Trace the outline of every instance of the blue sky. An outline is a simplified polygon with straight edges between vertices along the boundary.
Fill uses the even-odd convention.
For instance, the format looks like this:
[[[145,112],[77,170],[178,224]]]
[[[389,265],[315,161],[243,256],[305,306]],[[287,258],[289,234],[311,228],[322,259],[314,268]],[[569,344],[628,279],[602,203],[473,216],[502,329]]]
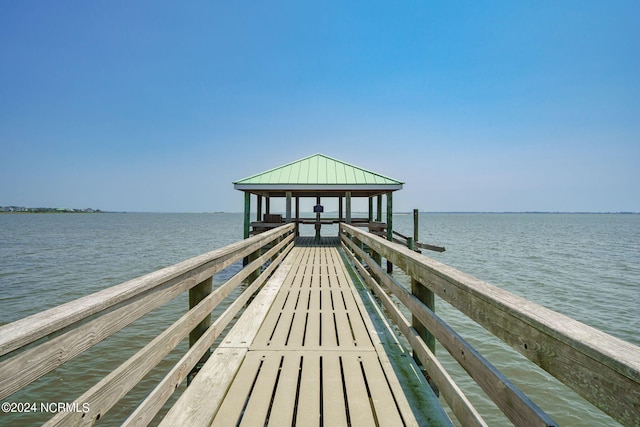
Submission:
[[[0,205],[68,207],[126,211],[194,212],[242,210],[242,194],[233,190],[232,181],[319,152],[401,180],[407,184],[394,198],[396,209],[438,211],[640,211],[640,4],[636,1],[348,2],[260,2],[18,1],[0,0]]]

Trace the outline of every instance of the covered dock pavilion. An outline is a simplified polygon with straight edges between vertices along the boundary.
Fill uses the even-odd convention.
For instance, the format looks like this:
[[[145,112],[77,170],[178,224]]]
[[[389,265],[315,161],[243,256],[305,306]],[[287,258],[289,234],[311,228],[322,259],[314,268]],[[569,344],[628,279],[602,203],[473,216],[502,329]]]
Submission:
[[[357,226],[368,227],[370,231],[392,240],[393,192],[402,189],[404,183],[378,173],[318,153],[234,182],[234,188],[244,192],[244,238],[280,226],[284,223],[296,223],[296,233],[300,224],[314,224],[316,235],[319,240],[322,225],[333,224],[343,222]],[[352,198],[362,198],[368,198],[368,218],[352,218]],[[316,203],[314,207],[315,218],[302,218],[300,210],[300,198],[316,198]],[[329,217],[323,216],[322,198],[338,198],[338,217]],[[271,198],[285,198],[285,216],[271,214]],[[256,221],[251,221],[251,194],[256,195]],[[382,222],[383,195],[386,196],[386,222]],[[374,215],[374,198],[375,200],[375,218]]]

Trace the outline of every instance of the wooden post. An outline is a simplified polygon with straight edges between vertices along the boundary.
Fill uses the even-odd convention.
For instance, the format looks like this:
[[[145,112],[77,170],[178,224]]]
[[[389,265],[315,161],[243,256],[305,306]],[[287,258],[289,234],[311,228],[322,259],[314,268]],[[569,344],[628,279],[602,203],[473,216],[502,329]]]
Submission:
[[[247,257],[247,264],[244,265],[246,265],[252,262],[258,258],[262,255],[262,249],[258,249]],[[257,279],[261,272],[261,268],[257,268],[255,271],[250,274],[247,278],[247,283],[251,283]]]
[[[411,293],[415,296],[430,309],[435,312],[435,298],[434,293],[419,282],[412,278],[411,281]],[[415,316],[412,316],[412,326],[423,340],[435,356],[436,351],[435,338],[428,330]],[[425,377],[436,395],[439,396],[439,391],[436,385],[432,381],[427,371]],[[420,367],[421,365],[416,354],[414,353],[413,357]]]
[[[361,240],[354,236],[352,236],[352,240],[355,244],[356,246],[362,250],[364,250],[364,245]],[[357,260],[362,263],[363,261],[362,257],[360,257],[354,250],[354,255]]]
[[[296,214],[295,219],[295,237],[299,236],[300,209],[299,200],[299,196],[295,196],[295,210]]]
[[[393,241],[393,218],[392,214],[393,210],[393,193],[388,191],[387,196],[387,222],[386,226],[387,230],[387,240]],[[387,258],[387,272],[392,274],[393,269],[393,265]]]
[[[315,239],[318,243],[320,241],[320,237],[321,237],[320,231],[321,227],[320,220],[321,215],[320,212],[316,212],[315,234]],[[321,204],[321,197],[317,195],[316,200],[316,204],[317,206]]]
[[[267,196],[265,198],[265,212],[266,214],[270,214],[270,198],[271,197]]]
[[[413,225],[414,229],[413,238],[415,243],[418,243],[419,239],[419,230],[418,232],[419,224],[419,213],[418,209],[414,209],[413,212]]]
[[[291,204],[292,192],[287,190],[286,195],[286,218],[285,222],[287,223],[291,223],[292,215],[291,210],[292,206]]]
[[[418,298],[422,302],[431,310],[435,312],[435,297],[433,292],[414,279],[412,279],[411,282],[412,294]],[[435,354],[435,337],[413,316],[412,324],[416,330],[423,339],[433,353]]]
[[[250,234],[250,204],[251,198],[249,192],[244,192],[244,222],[243,231],[244,239],[249,238]],[[243,266],[246,266],[248,263],[248,258],[244,256],[243,261]]]
[[[261,195],[257,195],[257,210],[256,221],[262,221],[262,201],[263,197]]]
[[[370,224],[373,220],[373,199],[374,198],[370,197],[368,199],[368,221]]]
[[[212,276],[189,290],[189,309],[193,308],[212,292]],[[194,346],[197,341],[206,331],[211,325],[211,316],[210,314],[197,325],[194,328],[189,335],[189,347]],[[188,375],[188,385],[209,357],[211,352],[208,349],[207,351]]]
[[[250,193],[245,191],[244,196],[244,239],[249,238],[250,232]]]
[[[351,224],[351,192],[347,192],[345,193],[346,205],[346,222],[347,224]]]
[[[380,266],[383,264],[381,264],[382,260],[382,256],[377,252],[373,251],[373,248],[372,251],[372,257],[375,262]]]
[[[343,196],[339,196],[338,199],[338,216],[339,222],[342,222],[343,220]]]
[[[376,221],[378,222],[382,222],[382,195],[378,195],[377,198],[377,206]]]
[[[412,278],[411,281],[411,293],[415,296],[428,307],[431,311],[435,312],[435,297],[434,293],[419,282]],[[427,345],[433,354],[435,355],[436,351],[436,341],[434,336],[421,324],[417,318],[412,316],[412,325]],[[419,238],[419,213],[418,209],[413,209],[413,219],[414,227],[413,238],[406,239],[407,240],[410,249],[414,249],[414,242],[417,243]],[[437,396],[439,393],[435,385],[430,382],[430,384]],[[416,357],[414,354],[414,358],[418,362]]]

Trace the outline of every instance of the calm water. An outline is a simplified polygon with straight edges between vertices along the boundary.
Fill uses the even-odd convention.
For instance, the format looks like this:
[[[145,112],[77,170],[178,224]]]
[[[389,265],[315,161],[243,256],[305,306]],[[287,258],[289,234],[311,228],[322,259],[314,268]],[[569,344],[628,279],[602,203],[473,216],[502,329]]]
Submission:
[[[578,214],[420,214],[420,241],[447,247],[447,252],[425,254],[500,287],[634,344],[640,346],[640,215]],[[242,214],[104,214],[30,215],[0,215],[0,325],[9,322],[228,244],[242,238]],[[180,297],[50,374],[6,400],[12,401],[70,402],[180,316],[188,305],[185,297]],[[560,424],[572,426],[608,426],[616,423],[505,345],[443,302],[437,301],[437,312]],[[118,425],[146,394],[149,388],[186,349],[184,341],[174,352],[116,407],[106,415],[104,425]],[[480,411],[492,426],[509,424],[441,347],[438,352]],[[38,425],[49,417],[42,414],[29,414],[18,418],[0,413],[0,425]],[[404,234],[412,234],[412,216],[394,215],[394,228]],[[215,278],[218,284],[239,270],[240,265],[235,265]],[[396,278],[406,282],[406,277],[396,270]],[[310,226],[302,234],[313,234]]]

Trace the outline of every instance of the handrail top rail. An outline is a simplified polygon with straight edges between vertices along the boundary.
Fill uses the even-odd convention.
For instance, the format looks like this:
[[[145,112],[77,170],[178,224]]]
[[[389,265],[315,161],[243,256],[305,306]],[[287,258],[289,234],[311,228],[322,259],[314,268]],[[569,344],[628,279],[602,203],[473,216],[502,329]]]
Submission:
[[[370,243],[374,243],[399,254],[410,264],[422,266],[432,274],[436,275],[473,296],[485,301],[517,318],[528,325],[575,347],[579,347],[584,353],[609,359],[609,365],[623,375],[640,383],[640,347],[533,302],[440,262],[376,235],[346,224],[340,224],[341,228],[347,230],[361,240],[368,239]],[[408,266],[397,265],[404,269]]]
[[[168,282],[182,275],[186,275],[209,263],[219,263],[234,257],[250,246],[261,246],[278,237],[294,229],[294,224],[283,224],[282,226],[254,236],[188,259],[93,293],[12,322],[0,327],[0,357],[34,341],[115,305]]]

